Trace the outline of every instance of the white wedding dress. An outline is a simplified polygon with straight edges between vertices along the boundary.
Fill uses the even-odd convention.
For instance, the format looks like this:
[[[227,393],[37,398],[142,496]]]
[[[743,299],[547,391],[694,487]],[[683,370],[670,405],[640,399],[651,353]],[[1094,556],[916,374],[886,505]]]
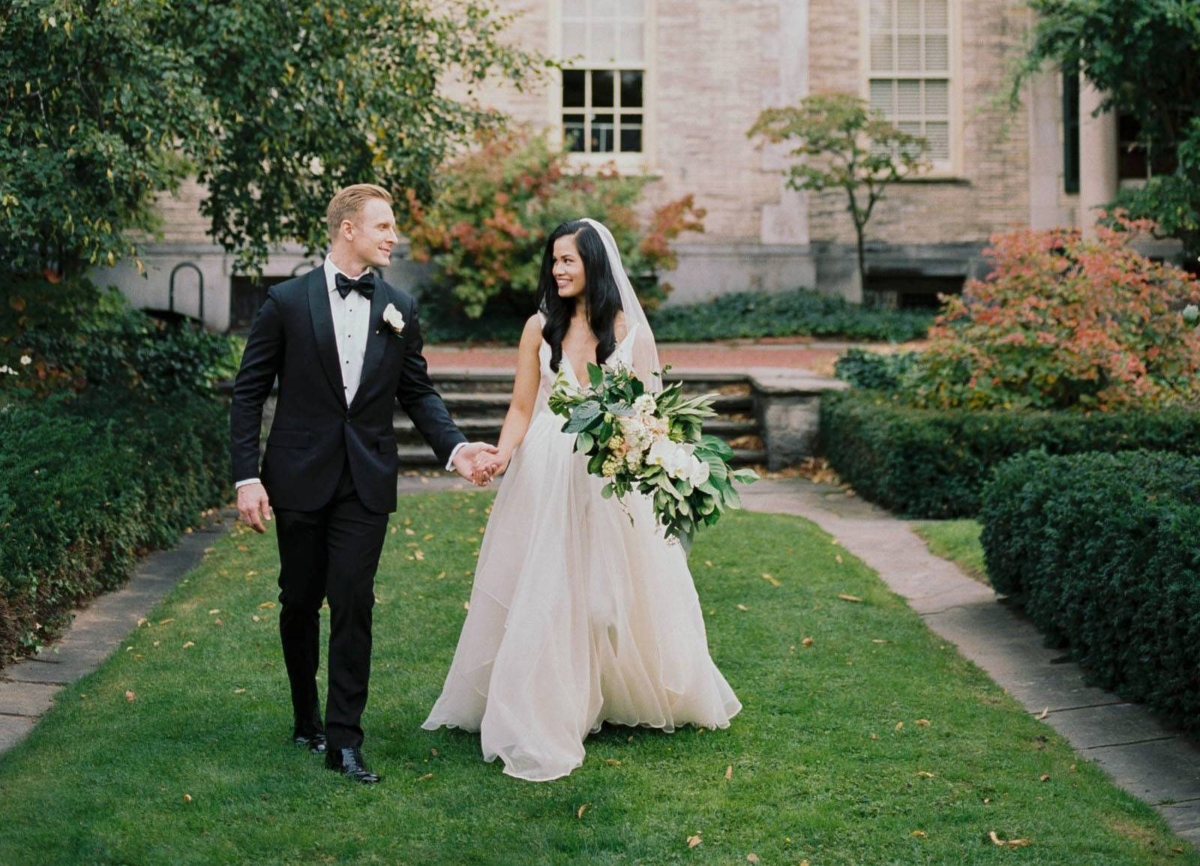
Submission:
[[[430,730],[445,726],[480,732],[484,760],[502,759],[506,774],[535,782],[562,778],[584,762],[584,739],[606,722],[659,728],[669,732],[684,724],[725,729],[742,706],[709,655],[701,608],[682,546],[666,541],[656,524],[649,499],[635,493],[626,498],[633,522],[616,500],[601,498],[602,480],[587,473],[585,457],[572,451],[574,436],[561,431],[565,419],[550,412],[547,402],[555,376],[549,365],[550,346],[543,340],[540,350],[541,381],[529,429],[503,477],[482,542],[468,613],[444,688],[423,727]],[[638,325],[634,325],[611,357],[637,370]],[[560,364],[568,381],[578,385],[572,365],[565,357]]]

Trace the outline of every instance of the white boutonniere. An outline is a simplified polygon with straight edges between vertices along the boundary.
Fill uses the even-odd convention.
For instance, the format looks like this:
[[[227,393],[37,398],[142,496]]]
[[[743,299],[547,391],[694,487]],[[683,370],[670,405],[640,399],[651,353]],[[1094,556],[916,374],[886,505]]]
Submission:
[[[399,335],[405,326],[405,322],[401,313],[393,304],[389,303],[383,312],[382,317],[384,322],[391,328],[393,332]]]

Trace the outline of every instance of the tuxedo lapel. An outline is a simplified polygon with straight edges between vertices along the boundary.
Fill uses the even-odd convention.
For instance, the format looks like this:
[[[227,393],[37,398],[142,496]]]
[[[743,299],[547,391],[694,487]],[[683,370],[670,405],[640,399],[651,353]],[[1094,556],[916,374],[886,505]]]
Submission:
[[[317,267],[308,274],[307,291],[314,336],[319,360],[331,387],[345,407],[345,391],[340,368],[337,345],[325,276],[324,267]]]
[[[368,333],[359,386],[351,405],[365,399],[365,394],[373,376],[381,364],[388,342],[391,337],[390,328],[383,320],[383,313],[388,303],[388,294],[381,278],[376,276],[376,286],[371,303]]]

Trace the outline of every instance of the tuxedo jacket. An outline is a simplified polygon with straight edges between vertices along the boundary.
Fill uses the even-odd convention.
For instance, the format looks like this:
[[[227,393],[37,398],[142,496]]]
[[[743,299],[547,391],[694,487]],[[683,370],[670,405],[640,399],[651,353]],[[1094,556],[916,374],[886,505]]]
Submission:
[[[319,266],[309,273],[273,286],[254,320],[234,388],[231,411],[231,452],[234,481],[261,477],[273,507],[302,511],[317,511],[329,502],[347,463],[359,498],[367,509],[380,513],[395,512],[398,457],[392,414],[397,401],[444,464],[455,446],[465,441],[428,376],[415,298],[377,278],[359,388],[347,406],[324,269]],[[279,385],[273,422],[260,468],[260,433],[264,404],[277,377]],[[389,302],[402,314],[405,323],[399,334],[382,319]]]

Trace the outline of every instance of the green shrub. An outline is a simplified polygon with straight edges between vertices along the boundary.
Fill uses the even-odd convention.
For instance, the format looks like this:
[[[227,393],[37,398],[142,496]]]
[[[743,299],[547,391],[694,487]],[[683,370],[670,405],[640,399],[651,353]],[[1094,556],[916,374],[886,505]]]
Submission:
[[[852,346],[835,361],[835,375],[856,388],[873,391],[894,392],[900,385],[904,375],[916,364],[920,354],[913,352],[903,352],[892,354],[886,354]]]
[[[157,404],[131,399],[128,392],[99,391],[80,398],[62,396],[11,403],[0,410],[0,572],[0,661],[52,638],[66,623],[71,607],[122,582],[139,553],[171,545],[184,528],[194,523],[201,511],[222,502],[228,491],[228,414],[223,403],[183,391]]]
[[[984,493],[982,540],[990,579],[998,591],[1012,596],[1054,645],[1067,646],[1093,682],[1128,699],[1148,704],[1197,735],[1200,731],[1200,550],[1196,540],[1200,519],[1200,459],[1171,453],[1139,451],[1116,454],[1099,453],[1059,456],[1036,452],[1020,456],[999,467]]]
[[[820,411],[820,440],[832,467],[865,498],[907,517],[936,519],[973,516],[979,512],[981,492],[996,466],[1013,455],[1040,448],[1059,455],[1098,450],[1108,452],[1146,448],[1200,455],[1200,411],[1177,408],[1158,410],[1086,413],[1042,411],[1021,412],[917,409],[899,404],[891,395],[853,390],[822,395]]]
[[[804,289],[779,293],[744,292],[721,295],[706,303],[665,306],[649,315],[659,342],[700,342],[723,339],[781,336],[832,336],[868,340],[905,341],[924,337],[932,319],[932,313],[864,308],[840,298]]]
[[[0,363],[18,371],[19,375],[0,376],[0,397],[9,388],[20,394],[42,396],[64,390],[81,392],[93,385],[132,389],[152,398],[185,391],[209,395],[215,382],[237,373],[230,338],[200,329],[187,321],[170,324],[133,309],[116,288],[102,290],[85,279],[58,284],[29,281],[10,284],[8,303],[0,312]]]

